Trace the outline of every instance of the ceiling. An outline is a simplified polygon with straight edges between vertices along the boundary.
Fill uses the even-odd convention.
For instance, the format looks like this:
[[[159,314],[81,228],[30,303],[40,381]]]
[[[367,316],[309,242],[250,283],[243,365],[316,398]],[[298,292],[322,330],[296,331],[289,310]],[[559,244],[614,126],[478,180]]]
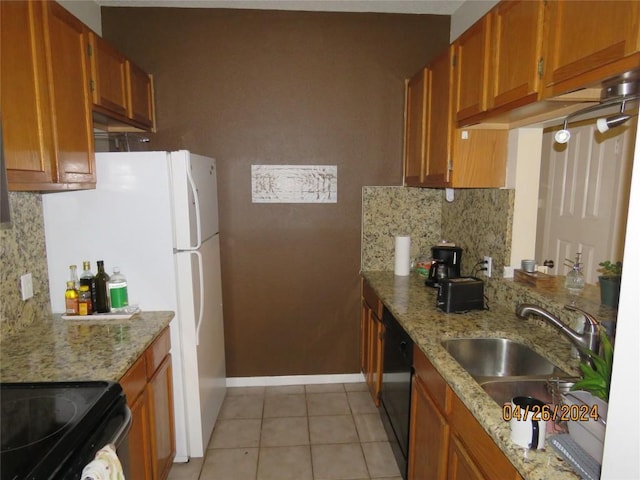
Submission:
[[[367,12],[423,14],[452,15],[462,4],[465,0],[95,0],[100,6],[143,7],[171,7],[194,8],[227,8],[250,9],[290,10],[350,12]]]

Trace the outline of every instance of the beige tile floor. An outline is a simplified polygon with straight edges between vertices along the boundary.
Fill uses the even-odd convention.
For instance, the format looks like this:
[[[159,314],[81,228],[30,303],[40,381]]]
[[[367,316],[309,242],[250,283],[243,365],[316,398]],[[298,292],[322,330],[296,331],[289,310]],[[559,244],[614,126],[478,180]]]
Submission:
[[[174,464],[168,480],[358,480],[373,479],[402,480],[377,411],[364,383],[348,384],[299,385],[280,387],[245,387],[229,388],[208,448],[204,458],[196,458],[185,464]]]

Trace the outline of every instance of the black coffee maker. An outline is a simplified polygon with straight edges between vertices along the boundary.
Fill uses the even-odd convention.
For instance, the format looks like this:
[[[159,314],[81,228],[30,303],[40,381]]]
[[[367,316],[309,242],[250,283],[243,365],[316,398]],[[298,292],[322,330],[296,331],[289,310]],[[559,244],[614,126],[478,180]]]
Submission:
[[[432,286],[436,287],[441,280],[452,278],[457,278],[461,276],[461,258],[462,248],[453,246],[435,246],[431,248],[432,254],[432,262],[427,280],[425,281],[426,285]]]

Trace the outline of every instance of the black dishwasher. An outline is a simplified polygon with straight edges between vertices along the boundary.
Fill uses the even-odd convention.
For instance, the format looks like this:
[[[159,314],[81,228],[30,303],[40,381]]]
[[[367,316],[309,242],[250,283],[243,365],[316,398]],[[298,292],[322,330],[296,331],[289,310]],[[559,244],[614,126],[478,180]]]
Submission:
[[[380,397],[381,403],[380,415],[401,473],[405,480],[407,477],[407,467],[411,398],[411,385],[413,370],[413,341],[387,308],[384,308],[382,321],[385,327],[382,385]]]

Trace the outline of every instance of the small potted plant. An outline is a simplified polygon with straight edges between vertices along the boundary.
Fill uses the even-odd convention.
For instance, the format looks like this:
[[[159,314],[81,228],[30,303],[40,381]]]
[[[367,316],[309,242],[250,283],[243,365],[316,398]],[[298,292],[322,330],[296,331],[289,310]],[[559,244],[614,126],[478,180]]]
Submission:
[[[613,346],[605,332],[602,329],[600,333],[602,342],[601,354],[587,349],[580,350],[589,358],[581,360],[580,367],[582,374],[582,379],[574,384],[570,392],[564,394],[564,405],[574,406],[580,410],[586,404],[588,409],[587,421],[577,421],[571,418],[567,423],[570,435],[575,442],[592,457],[601,463],[602,457],[609,397],[613,356]]]
[[[620,261],[613,263],[609,261],[604,261],[599,264],[600,268],[597,270],[602,274],[598,277],[600,286],[601,300],[602,304],[617,308],[618,304],[621,279],[622,266],[622,262]]]

